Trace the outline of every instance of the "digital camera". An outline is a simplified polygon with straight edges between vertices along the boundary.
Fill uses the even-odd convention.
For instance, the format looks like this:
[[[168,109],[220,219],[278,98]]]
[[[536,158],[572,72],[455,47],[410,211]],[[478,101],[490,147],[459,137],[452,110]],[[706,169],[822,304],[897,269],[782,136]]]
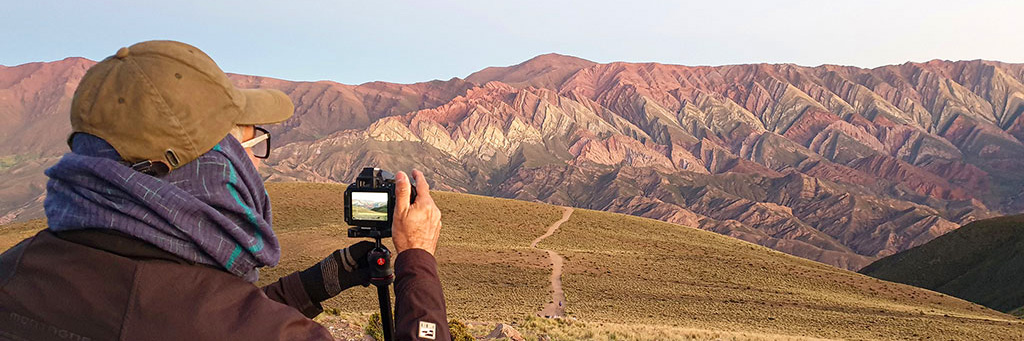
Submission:
[[[367,167],[362,169],[355,182],[348,186],[344,193],[344,218],[347,224],[353,227],[348,230],[348,236],[354,238],[384,238],[391,237],[394,209],[396,205],[396,186],[394,174],[378,168]],[[416,196],[416,188],[412,185],[411,190],[410,204],[414,203]]]

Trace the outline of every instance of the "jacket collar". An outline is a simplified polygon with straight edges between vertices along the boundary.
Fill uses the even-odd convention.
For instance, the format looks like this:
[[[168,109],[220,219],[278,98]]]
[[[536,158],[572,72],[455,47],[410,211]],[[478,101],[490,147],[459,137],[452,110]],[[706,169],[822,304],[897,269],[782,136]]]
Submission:
[[[86,229],[55,232],[48,230],[46,231],[58,238],[66,241],[101,250],[124,257],[139,260],[150,260],[165,261],[187,265],[193,265],[197,263],[188,261],[153,245],[124,233],[109,229]]]

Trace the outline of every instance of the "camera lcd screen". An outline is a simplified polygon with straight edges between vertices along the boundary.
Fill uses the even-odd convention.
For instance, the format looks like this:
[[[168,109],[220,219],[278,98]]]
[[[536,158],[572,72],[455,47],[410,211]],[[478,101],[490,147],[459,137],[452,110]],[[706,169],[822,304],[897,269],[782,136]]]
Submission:
[[[351,208],[352,218],[356,220],[371,221],[387,221],[388,215],[388,193],[382,192],[351,192],[352,202]]]

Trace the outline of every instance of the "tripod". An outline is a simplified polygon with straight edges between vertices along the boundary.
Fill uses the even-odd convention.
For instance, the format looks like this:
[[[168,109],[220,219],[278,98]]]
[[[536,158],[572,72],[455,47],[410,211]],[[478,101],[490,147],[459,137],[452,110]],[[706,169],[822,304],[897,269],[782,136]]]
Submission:
[[[394,324],[391,310],[389,286],[394,282],[394,272],[391,261],[390,252],[381,242],[382,239],[392,237],[393,213],[395,209],[396,198],[396,184],[394,174],[378,168],[370,167],[364,167],[357,177],[355,182],[346,188],[344,196],[345,204],[345,222],[351,226],[348,230],[348,238],[375,238],[375,247],[367,255],[368,263],[371,268],[370,283],[377,287],[383,334],[385,340],[389,341],[393,339]],[[367,218],[366,213],[353,216],[353,204],[357,194],[362,202],[371,202],[376,212]],[[411,186],[409,196],[409,204],[414,203],[416,196],[416,188]],[[386,204],[386,220],[379,219],[380,210]]]
[[[368,263],[371,268],[370,277],[370,283],[377,287],[378,297],[381,315],[382,328],[384,339],[387,341],[393,340],[393,332],[394,326],[391,307],[389,286],[394,282],[394,272],[391,261],[390,252],[381,242],[381,237],[374,235],[376,246],[367,255]]]

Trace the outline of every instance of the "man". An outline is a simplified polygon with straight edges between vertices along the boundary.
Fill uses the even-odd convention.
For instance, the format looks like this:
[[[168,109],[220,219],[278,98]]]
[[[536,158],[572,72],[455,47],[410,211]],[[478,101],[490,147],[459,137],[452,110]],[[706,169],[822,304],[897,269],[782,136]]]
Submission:
[[[278,90],[237,90],[211,58],[193,46],[173,41],[148,41],[123,49],[89,69],[77,88],[71,106],[71,151],[49,170],[45,208],[49,227],[0,255],[0,339],[25,340],[308,340],[331,339],[330,333],[310,319],[322,311],[320,303],[349,287],[369,284],[365,257],[372,243],[361,242],[335,252],[309,269],[291,274],[262,289],[254,286],[260,267],[277,265],[281,251],[271,225],[270,202],[255,166],[270,153],[269,133],[256,125],[279,123],[292,116],[294,108],[289,98]],[[403,171],[396,174],[397,200],[393,229],[396,258],[396,338],[449,338],[443,297],[433,255],[440,229],[440,215],[421,172],[413,171],[419,197],[410,205],[411,180]]]

